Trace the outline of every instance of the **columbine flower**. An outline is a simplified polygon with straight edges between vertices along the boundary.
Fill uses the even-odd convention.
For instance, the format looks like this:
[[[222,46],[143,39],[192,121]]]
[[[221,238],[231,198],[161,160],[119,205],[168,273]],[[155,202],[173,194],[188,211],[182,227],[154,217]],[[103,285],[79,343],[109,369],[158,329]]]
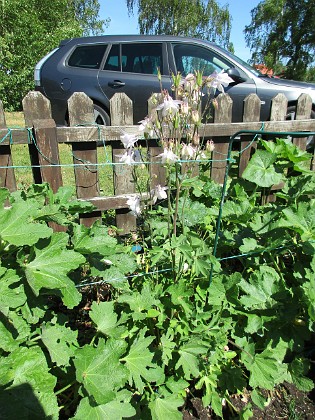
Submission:
[[[153,137],[154,132],[154,128],[152,120],[152,118],[148,117],[147,117],[143,120],[139,121],[140,125],[139,127],[139,131],[150,136],[151,137]]]
[[[191,91],[195,85],[196,79],[195,75],[191,73],[187,74],[187,75],[184,80],[184,86],[187,90]]]
[[[130,212],[133,215],[137,217],[138,216],[141,214],[140,201],[140,197],[138,196],[131,196],[127,201],[127,205],[129,206]]]
[[[137,140],[136,136],[125,133],[120,137],[120,138],[123,144],[126,149],[129,148],[133,147],[133,146],[137,141]]]
[[[162,186],[158,184],[150,193],[152,198],[152,203],[155,204],[157,200],[159,200],[166,199],[167,197],[167,192],[166,194],[167,187],[160,187]]]
[[[206,144],[206,149],[208,152],[212,152],[215,148],[215,146],[213,140],[208,140]]]
[[[178,156],[173,153],[172,150],[168,149],[169,148],[164,148],[164,149],[163,153],[162,153],[157,156],[162,158],[161,159],[162,163],[171,163],[175,162],[179,160]]]
[[[200,121],[200,115],[198,110],[193,110],[191,114],[192,121],[194,124],[198,124]]]
[[[196,149],[190,144],[183,144],[182,147],[181,153],[181,157],[184,159],[188,158],[189,159],[194,159],[196,156]]]
[[[207,87],[212,87],[219,90],[220,92],[224,92],[224,87],[227,87],[230,83],[234,82],[232,78],[228,76],[228,74],[223,70],[219,73],[215,72],[211,74],[208,78]]]
[[[179,106],[182,102],[183,101],[175,100],[169,95],[166,95],[162,104],[158,105],[156,109],[158,110],[162,110],[162,117],[163,117],[176,114],[179,110]]]
[[[119,162],[124,163],[128,165],[130,165],[136,162],[135,158],[134,160],[135,155],[134,151],[132,149],[128,149],[123,155],[116,156],[119,157]]]

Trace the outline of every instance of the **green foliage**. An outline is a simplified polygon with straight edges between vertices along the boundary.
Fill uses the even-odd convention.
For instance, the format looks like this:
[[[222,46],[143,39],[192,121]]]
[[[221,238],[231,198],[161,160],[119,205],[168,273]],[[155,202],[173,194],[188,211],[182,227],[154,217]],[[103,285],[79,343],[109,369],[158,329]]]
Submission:
[[[298,80],[312,80],[312,76],[308,74],[307,67],[313,64],[313,60],[315,45],[313,24],[315,15],[314,4],[312,0],[305,0],[297,2],[289,0],[275,1],[277,0],[265,0],[260,2],[251,12],[252,18],[251,24],[245,27],[245,35],[247,44],[253,52],[252,59],[254,63],[263,63],[269,68],[277,69],[283,61],[286,65],[284,72],[286,78]]]
[[[0,31],[0,97],[6,110],[19,110],[24,96],[30,90],[34,90],[33,72],[35,64],[47,53],[58,46],[61,40],[85,34],[89,32],[98,33],[106,22],[98,20],[99,4],[98,0],[75,0],[70,2],[66,0],[55,0],[53,5],[42,0],[5,0],[0,3],[1,26]]]
[[[172,0],[165,0],[157,2],[152,0],[127,0],[128,11],[132,13],[134,8],[138,9],[138,21],[141,34],[161,34],[190,36],[205,39],[216,42],[229,49],[233,50],[233,46],[230,42],[231,18],[227,6],[221,7],[216,0],[198,0],[192,1],[184,0],[180,1]]]
[[[86,203],[71,202],[69,190],[60,189],[56,195],[46,186],[32,186],[28,191],[11,193],[1,188],[0,264],[0,402],[7,416],[23,417],[27,414],[40,418],[48,417],[121,419],[131,417],[161,420],[182,418],[181,408],[192,395],[198,394],[217,416],[223,417],[223,402],[246,388],[251,395],[253,404],[264,407],[263,389],[270,390],[287,380],[305,392],[311,390],[314,384],[307,376],[309,365],[306,345],[314,333],[315,276],[314,173],[304,169],[302,163],[310,156],[281,138],[273,144],[262,141],[245,170],[243,179],[230,181],[222,213],[222,224],[216,256],[212,255],[215,227],[220,204],[220,188],[205,176],[181,179],[178,203],[178,217],[169,218],[167,203],[151,205],[135,240],[143,245],[139,254],[132,253],[132,238],[126,241],[110,235],[106,226],[97,223],[89,228],[77,224],[78,213],[92,210]],[[275,202],[265,203],[264,196],[280,178],[284,183]],[[51,221],[52,207],[54,216],[68,231],[56,233],[46,225]],[[242,412],[236,413],[240,418],[250,418],[253,407],[249,404]],[[89,295],[93,287],[89,283],[96,283],[97,297],[93,300]],[[22,223],[23,235],[15,235]]]

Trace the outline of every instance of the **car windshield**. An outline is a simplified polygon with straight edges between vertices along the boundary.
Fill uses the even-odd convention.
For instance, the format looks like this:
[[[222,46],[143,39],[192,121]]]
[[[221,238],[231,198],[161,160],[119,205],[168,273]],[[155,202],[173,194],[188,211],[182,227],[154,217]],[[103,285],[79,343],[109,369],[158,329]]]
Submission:
[[[221,51],[225,53],[228,57],[235,61],[239,64],[246,68],[249,71],[258,77],[262,76],[266,76],[263,74],[258,70],[254,68],[246,62],[237,56],[226,50],[221,48],[222,47],[217,46]]]

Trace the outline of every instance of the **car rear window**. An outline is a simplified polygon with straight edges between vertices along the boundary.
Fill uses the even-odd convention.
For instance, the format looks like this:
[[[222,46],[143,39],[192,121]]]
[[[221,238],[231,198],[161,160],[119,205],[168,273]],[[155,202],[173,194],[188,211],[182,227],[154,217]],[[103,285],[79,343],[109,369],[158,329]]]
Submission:
[[[99,68],[105,52],[107,45],[102,44],[100,45],[90,45],[78,46],[73,52],[70,57],[68,61],[68,65],[72,67],[77,67],[95,69]]]

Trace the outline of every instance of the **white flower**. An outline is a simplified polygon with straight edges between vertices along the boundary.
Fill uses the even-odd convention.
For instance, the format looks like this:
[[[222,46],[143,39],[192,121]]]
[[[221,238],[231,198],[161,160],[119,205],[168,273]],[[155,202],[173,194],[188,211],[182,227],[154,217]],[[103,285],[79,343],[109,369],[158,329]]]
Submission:
[[[194,85],[195,85],[196,79],[195,75],[191,73],[188,73],[184,80],[184,86],[187,90],[191,91]]]
[[[156,109],[158,110],[162,110],[162,117],[163,117],[175,114],[179,111],[179,106],[182,102],[183,101],[175,100],[170,96],[168,95],[166,96],[165,97],[163,103],[159,105]]]
[[[112,265],[113,263],[111,260],[107,259],[103,259],[103,262],[107,265]]]
[[[152,191],[151,189],[152,203],[155,204],[157,200],[159,200],[166,199],[167,197],[167,192],[166,194],[167,187],[160,187],[162,186],[158,184]]]
[[[125,133],[120,137],[120,138],[123,144],[126,149],[129,148],[133,147],[133,146],[137,141],[137,140],[136,136]]]
[[[139,127],[139,131],[149,135],[151,137],[153,137],[154,133],[154,128],[152,120],[150,117],[147,117],[143,120],[139,121],[140,125]]]
[[[179,160],[179,157],[172,152],[172,150],[165,148],[164,149],[163,153],[162,153],[157,156],[162,158],[161,159],[162,163],[171,163],[175,162]]]
[[[189,268],[188,262],[187,264],[186,261],[183,265],[183,272],[187,272]]]
[[[219,90],[220,92],[224,92],[224,87],[226,87],[231,83],[235,81],[230,77],[228,75],[223,69],[220,73],[216,72],[216,71],[209,76],[207,85],[208,87],[212,87]]]
[[[133,150],[132,149],[128,149],[123,155],[116,156],[119,157],[119,162],[124,163],[128,165],[130,165],[136,162],[136,160],[134,160],[135,154]]]
[[[189,158],[187,159],[192,159],[196,157],[196,149],[190,144],[182,144],[181,157],[184,159]]]
[[[138,196],[132,196],[127,200],[127,204],[129,207],[131,215],[132,214],[137,217],[138,216],[141,214],[140,201],[140,197]]]
[[[212,152],[215,148],[215,146],[213,140],[208,140],[206,144],[206,149],[208,152]]]

